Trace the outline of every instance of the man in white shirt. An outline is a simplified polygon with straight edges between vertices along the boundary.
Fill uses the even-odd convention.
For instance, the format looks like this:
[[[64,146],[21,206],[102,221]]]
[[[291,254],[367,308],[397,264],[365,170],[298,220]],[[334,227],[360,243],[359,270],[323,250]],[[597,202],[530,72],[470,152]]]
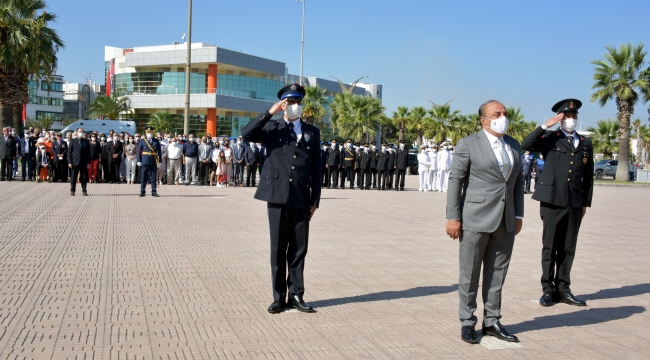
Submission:
[[[438,153],[436,149],[435,145],[430,147],[429,157],[431,162],[431,165],[429,169],[429,178],[428,183],[429,185],[428,190],[433,191],[437,191],[438,189],[437,165],[438,159]]]
[[[431,162],[427,149],[427,145],[422,145],[421,150],[417,157],[418,163],[419,185],[419,190],[420,192],[424,191],[428,191],[427,184],[429,177],[429,169]]]
[[[175,185],[180,185],[180,174],[182,166],[182,148],[178,146],[176,137],[173,137],[167,148],[167,156],[169,160],[169,165],[167,169],[167,184],[170,185],[177,184]]]
[[[443,149],[439,152],[437,161],[438,174],[437,172],[438,180],[438,191],[447,192],[447,186],[448,172],[451,166],[451,161],[447,143],[443,143]]]

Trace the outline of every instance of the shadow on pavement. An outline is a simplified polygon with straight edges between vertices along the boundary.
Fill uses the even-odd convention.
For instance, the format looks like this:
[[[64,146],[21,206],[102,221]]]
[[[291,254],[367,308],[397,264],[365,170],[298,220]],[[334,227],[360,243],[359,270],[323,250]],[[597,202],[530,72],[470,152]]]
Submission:
[[[624,286],[619,288],[609,289],[603,289],[591,294],[581,295],[577,295],[577,298],[584,300],[593,300],[606,299],[626,297],[640,295],[650,293],[650,283],[643,283],[645,284],[640,284]]]
[[[534,330],[539,330],[566,327],[572,327],[592,325],[627,318],[633,315],[645,312],[646,308],[641,306],[622,306],[619,307],[587,309],[569,313],[544,316],[535,318],[535,319],[516,324],[509,325],[505,324],[506,328],[514,334]]]
[[[340,305],[352,303],[370,302],[420,297],[453,292],[458,289],[458,284],[446,286],[431,286],[417,287],[405,290],[395,291],[386,291],[348,297],[314,301],[307,303],[311,306],[316,307],[323,307]]]

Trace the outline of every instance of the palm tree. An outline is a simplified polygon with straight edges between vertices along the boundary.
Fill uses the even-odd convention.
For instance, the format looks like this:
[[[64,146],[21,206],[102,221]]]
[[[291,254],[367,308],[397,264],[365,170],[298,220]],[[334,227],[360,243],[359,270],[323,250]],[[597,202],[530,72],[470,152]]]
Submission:
[[[646,169],[650,169],[650,126],[644,125],[640,125],[637,136],[639,136],[642,140],[643,146],[643,150],[645,150],[645,157],[643,157],[643,152],[641,152],[643,159],[642,159]]]
[[[630,118],[634,111],[634,107],[642,94],[644,102],[650,98],[650,68],[646,67],[645,57],[647,52],[643,50],[644,44],[635,45],[629,43],[619,45],[619,48],[608,46],[603,60],[591,60],[592,64],[596,65],[592,89],[596,90],[591,96],[591,102],[598,101],[601,106],[605,106],[610,100],[615,99],[617,107],[617,117],[619,125],[618,134],[619,145],[618,160],[620,164],[627,164],[629,160]],[[618,166],[616,175],[617,179],[627,179],[629,175],[627,166]]]
[[[173,134],[179,126],[179,122],[177,118],[168,111],[164,110],[155,114],[150,117],[148,125],[154,127],[155,130],[164,133],[168,133]]]
[[[92,103],[88,105],[87,112],[90,117],[96,119],[100,117],[107,119],[117,119],[122,114],[131,114],[132,110],[127,103],[128,97],[124,96],[119,98],[116,94],[111,94],[111,96],[100,96],[94,99]]]
[[[56,15],[45,11],[46,3],[42,0],[0,0],[0,120],[4,126],[13,126],[18,132],[22,134],[22,106],[28,102],[28,82],[30,78],[42,78],[49,82],[57,66],[57,51],[65,46],[54,29],[47,26],[56,19]]]
[[[638,155],[638,161],[643,162],[644,159],[641,159],[642,155],[643,155],[644,145],[643,133],[641,131],[641,119],[636,118],[633,123],[633,127],[635,131],[635,134],[637,142],[637,148],[633,149]]]
[[[407,129],[410,131],[414,131],[416,135],[416,140],[417,148],[420,149],[423,139],[424,134],[424,130],[430,122],[430,118],[427,116],[427,112],[424,107],[419,106],[412,109],[407,117]]]
[[[432,139],[437,145],[447,140],[452,132],[452,119],[457,117],[461,114],[459,110],[452,111],[448,101],[447,103],[440,105],[433,103],[431,108],[427,112],[430,121],[427,122],[427,125],[424,131],[424,136],[428,139]]]
[[[315,123],[317,127],[322,128],[323,126],[323,120],[327,114],[327,107],[329,104],[326,94],[326,90],[319,86],[311,87],[312,86],[304,88],[306,93],[302,101],[302,105],[303,109],[302,114],[303,119],[308,123],[314,125]]]
[[[398,129],[399,138],[398,139],[399,141],[404,140],[404,138],[406,127],[406,121],[409,114],[409,108],[404,106],[399,106],[396,112],[393,112],[392,119],[393,123]]]
[[[335,96],[333,104],[331,109],[332,113],[331,118],[332,123],[338,127],[340,136],[360,140],[365,136],[366,141],[370,141],[370,137],[374,137],[378,127],[383,117],[383,113],[385,109],[380,100],[375,98],[355,95],[347,93],[340,93]]]
[[[521,112],[521,108],[508,107],[507,109],[508,127],[507,134],[511,136],[520,142],[530,133],[537,127],[537,123],[533,121],[528,122],[524,120],[526,116]]]
[[[586,130],[592,133],[592,142],[594,150],[594,153],[601,153],[607,158],[612,158],[614,153],[618,152],[619,143],[617,138],[617,134],[619,131],[619,122],[614,119],[608,119],[604,120],[602,119],[597,121],[596,127],[590,127]],[[627,180],[627,177],[622,178]]]

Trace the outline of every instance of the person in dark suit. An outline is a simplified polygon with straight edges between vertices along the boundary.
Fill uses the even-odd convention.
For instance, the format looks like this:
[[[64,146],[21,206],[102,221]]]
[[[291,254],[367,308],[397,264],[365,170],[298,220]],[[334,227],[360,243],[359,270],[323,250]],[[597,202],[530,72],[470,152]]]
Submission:
[[[532,173],[534,168],[534,160],[529,151],[526,151],[522,156],[522,160],[524,179],[524,193],[527,194],[531,193],[530,189],[532,177]]]
[[[352,139],[347,139],[343,150],[341,153],[341,166],[342,164],[340,179],[340,188],[343,189],[345,188],[345,184],[346,176],[349,176],[350,181],[349,185],[350,189],[354,190],[355,170],[356,155],[357,155],[352,147]]]
[[[268,309],[268,313],[277,313],[282,311],[286,304],[287,289],[289,294],[289,303],[297,310],[303,312],[314,312],[313,308],[304,302],[303,297],[305,289],[304,280],[304,266],[308,247],[309,223],[319,205],[321,192],[320,133],[318,128],[301,120],[302,107],[301,103],[306,91],[303,87],[296,83],[282,88],[278,93],[279,102],[275,103],[269,110],[250,121],[242,131],[242,137],[249,142],[262,142],[267,148],[267,158],[255,196],[256,199],[266,201],[270,231],[273,302]],[[284,118],[277,121],[271,119],[280,109],[284,109]]]
[[[373,160],[373,152],[369,149],[370,145],[369,143],[365,143],[359,155],[360,159],[359,161],[360,177],[360,184],[359,188],[362,189],[369,190],[371,186],[371,163]]]
[[[327,168],[326,166],[327,162],[327,158],[328,144],[323,142],[321,142],[321,148],[320,152],[321,162],[322,182],[322,186],[325,187],[329,186],[329,178],[327,175]]]
[[[146,185],[148,181],[151,184],[152,194],[153,197],[160,197],[157,193],[157,170],[162,158],[161,148],[160,143],[157,139],[153,137],[153,127],[149,126],[145,128],[145,139],[140,140],[137,146],[137,157],[136,155],[137,166],[141,168],[141,180],[140,197],[144,197],[146,192]]]
[[[586,209],[591,206],[593,190],[594,156],[592,143],[590,139],[580,135],[575,130],[579,109],[583,103],[576,99],[565,99],[555,104],[552,109],[557,115],[547,120],[545,124],[537,128],[523,140],[522,146],[525,150],[540,152],[545,161],[544,170],[532,198],[540,202],[540,213],[543,223],[542,246],[542,276],[541,281],[543,294],[539,302],[541,306],[550,306],[556,301],[577,306],[586,306],[586,302],[574,297],[570,288],[571,282],[570,273],[574,259],[578,234],[582,219],[586,213]],[[560,122],[560,128],[553,131],[549,129]]]
[[[60,180],[67,183],[68,177],[68,164],[67,155],[68,147],[66,142],[62,140],[60,132],[52,143],[53,159],[53,165],[55,169],[54,173],[53,182],[56,182]]]
[[[388,176],[387,189],[392,189],[395,175],[395,174],[396,152],[393,146],[393,144],[391,144],[389,149],[388,162]]]
[[[21,165],[22,181],[28,180],[31,181],[33,180],[33,176],[35,165],[35,161],[36,151],[35,142],[31,141],[32,134],[30,133],[28,129],[25,129],[25,133],[23,138],[21,138],[19,148],[19,154],[21,158]]]
[[[330,146],[327,151],[326,162],[325,168],[327,168],[328,176],[328,184],[327,188],[329,189],[333,186],[336,189],[338,182],[338,174],[340,166],[340,152],[337,146],[336,139],[330,139]]]
[[[259,153],[259,159],[258,157],[259,163],[258,168],[260,175],[261,176],[263,165],[264,167],[264,163],[267,156],[266,153],[266,147],[262,144],[258,142],[257,145]]]
[[[68,167],[72,170],[72,176],[70,180],[71,188],[70,187],[71,196],[75,196],[77,179],[78,176],[81,184],[83,196],[87,196],[88,171],[90,168],[90,143],[86,138],[82,128],[77,128],[77,137],[69,142],[67,154]]]
[[[245,159],[247,167],[246,180],[246,187],[250,187],[252,185],[254,188],[256,185],[256,175],[257,169],[259,162],[259,150],[255,143],[250,143],[246,148],[245,155]]]
[[[372,154],[372,159],[370,163],[371,173],[372,188],[377,190],[377,165],[379,154],[379,150],[378,152],[376,141],[372,141],[371,144],[372,148],[370,150]]]
[[[9,134],[10,128],[6,127],[2,129],[3,134],[0,137],[0,181],[5,181],[6,178],[9,182],[12,180],[12,171],[13,161],[17,156],[17,146],[15,138]]]
[[[386,190],[386,184],[388,165],[389,154],[387,149],[387,145],[385,142],[381,144],[381,149],[376,153],[378,154],[377,161],[378,190]]]
[[[119,170],[122,159],[123,149],[123,145],[118,138],[117,134],[113,134],[112,138],[110,142],[108,142],[107,150],[108,160],[109,175],[108,177],[111,184],[120,182],[119,175]]]
[[[408,168],[408,150],[405,146],[405,141],[400,139],[399,144],[399,148],[396,152],[395,159],[394,168],[396,172],[395,183],[395,191],[399,190],[404,191],[405,179],[406,172]]]

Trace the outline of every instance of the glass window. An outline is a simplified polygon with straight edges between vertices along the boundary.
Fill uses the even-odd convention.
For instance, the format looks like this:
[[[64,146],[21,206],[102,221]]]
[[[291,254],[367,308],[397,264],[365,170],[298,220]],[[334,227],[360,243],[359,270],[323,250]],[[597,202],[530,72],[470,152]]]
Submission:
[[[48,85],[47,82],[43,81],[41,83],[41,90],[63,92],[63,83],[55,82],[51,82],[48,87]]]
[[[40,111],[36,111],[36,120],[37,120],[45,118],[49,118],[54,121],[62,121],[63,119],[63,113],[47,112]]]

